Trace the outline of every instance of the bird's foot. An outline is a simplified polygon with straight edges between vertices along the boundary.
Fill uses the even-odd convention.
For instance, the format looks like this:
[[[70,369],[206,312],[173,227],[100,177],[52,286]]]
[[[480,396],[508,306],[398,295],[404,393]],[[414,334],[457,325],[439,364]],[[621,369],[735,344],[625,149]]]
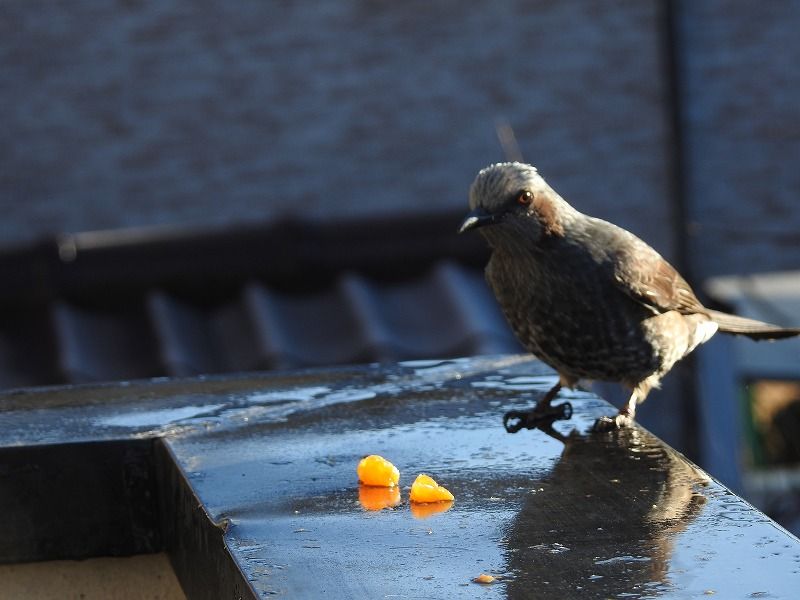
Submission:
[[[632,426],[634,419],[627,414],[621,412],[613,417],[604,416],[597,419],[591,429],[596,432],[603,432],[614,431]]]
[[[503,418],[503,423],[505,428],[508,433],[515,433],[523,429],[533,429],[556,420],[567,420],[571,418],[573,412],[571,404],[568,401],[558,405],[549,405],[541,407],[538,404],[534,409],[527,411],[510,411],[505,414]]]

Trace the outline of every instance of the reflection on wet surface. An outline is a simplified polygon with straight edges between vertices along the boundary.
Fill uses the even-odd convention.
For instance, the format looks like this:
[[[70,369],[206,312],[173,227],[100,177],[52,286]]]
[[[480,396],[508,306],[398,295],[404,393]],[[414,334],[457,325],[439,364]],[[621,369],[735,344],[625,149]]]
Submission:
[[[587,434],[596,417],[609,411],[608,405],[585,392],[559,394],[573,404],[574,417],[510,436],[502,427],[502,415],[508,410],[525,408],[554,381],[537,363],[504,360],[416,362],[393,368],[366,368],[331,377],[327,372],[281,377],[214,382],[213,394],[196,384],[160,396],[146,386],[124,391],[136,402],[113,402],[106,408],[92,402],[90,412],[97,436],[153,434],[164,436],[213,520],[229,519],[226,540],[259,596],[350,598],[650,598],[749,597],[796,598],[800,583],[800,542],[640,428],[611,434]],[[401,470],[400,489],[377,495],[358,487],[355,468],[362,456],[375,453],[386,457]],[[453,504],[422,512],[409,503],[409,485],[419,473],[428,473],[455,495]],[[80,435],[90,435],[72,411],[87,407],[58,400],[50,423],[66,432],[72,422]],[[152,414],[169,409],[177,419],[153,427]],[[472,583],[483,572],[498,577],[490,586]],[[0,424],[20,416],[0,413]],[[143,407],[147,393],[158,399]]]
[[[393,508],[401,503],[400,489],[397,486],[391,487],[382,487],[370,486],[359,484],[358,493],[359,503],[363,509],[372,511]]]
[[[506,541],[508,566],[513,576],[507,585],[510,597],[537,597],[544,594],[554,597],[588,594],[592,597],[652,597],[671,590],[670,561],[676,538],[700,513],[706,501],[702,488],[709,482],[704,475],[641,430],[633,429],[611,434],[599,434],[559,436],[564,443],[563,453],[548,476],[540,480],[539,492],[528,497],[509,526]]]

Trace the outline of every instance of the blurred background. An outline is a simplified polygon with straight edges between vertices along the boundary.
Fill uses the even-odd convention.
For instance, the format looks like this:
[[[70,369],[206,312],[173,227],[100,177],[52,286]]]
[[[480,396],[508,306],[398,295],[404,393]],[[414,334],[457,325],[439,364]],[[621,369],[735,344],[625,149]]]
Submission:
[[[613,221],[645,239],[679,268],[708,303],[784,325],[800,326],[800,136],[800,4],[782,0],[756,5],[742,0],[561,2],[538,0],[487,3],[449,1],[295,3],[278,1],[7,0],[0,10],[0,388],[470,355],[519,351],[481,277],[487,254],[478,236],[456,237],[469,185],[479,168],[517,154],[533,164],[564,197],[582,211]],[[645,425],[796,532],[800,526],[800,342],[761,344],[718,337],[674,371],[640,411]],[[620,403],[620,391],[601,385],[603,396]]]

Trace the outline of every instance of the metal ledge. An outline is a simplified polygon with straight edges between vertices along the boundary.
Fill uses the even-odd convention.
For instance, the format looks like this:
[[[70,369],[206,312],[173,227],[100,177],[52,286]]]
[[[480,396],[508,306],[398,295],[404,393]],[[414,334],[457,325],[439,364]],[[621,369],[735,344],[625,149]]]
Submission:
[[[188,598],[254,598],[269,595],[298,598],[374,598],[393,590],[410,596],[455,597],[479,593],[485,598],[684,597],[714,592],[719,597],[793,598],[800,583],[800,541],[640,427],[615,434],[591,434],[591,422],[614,409],[590,393],[576,392],[560,396],[575,408],[572,418],[511,436],[501,428],[502,413],[527,406],[554,382],[554,375],[533,360],[508,355],[503,357],[229,377],[141,382],[22,391],[0,397],[0,504],[12,534],[4,538],[2,561],[167,550]],[[379,511],[362,497],[354,475],[358,458],[369,453],[382,453],[401,469],[400,504]],[[419,471],[429,473],[454,493],[456,502],[437,511],[408,505],[408,486]],[[497,576],[497,582],[472,593],[472,579],[482,572]]]

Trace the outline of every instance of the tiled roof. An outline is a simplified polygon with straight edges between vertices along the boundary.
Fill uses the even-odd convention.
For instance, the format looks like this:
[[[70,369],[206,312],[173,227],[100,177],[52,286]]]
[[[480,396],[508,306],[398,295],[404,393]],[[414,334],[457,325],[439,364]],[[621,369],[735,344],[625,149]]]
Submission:
[[[218,373],[520,351],[483,279],[481,245],[453,236],[455,216],[438,216],[424,224],[397,221],[339,224],[328,227],[275,224],[261,230],[183,235],[84,234],[0,258],[0,272],[11,285],[1,299],[5,307],[0,318],[0,387]],[[272,265],[270,257],[295,264]]]

